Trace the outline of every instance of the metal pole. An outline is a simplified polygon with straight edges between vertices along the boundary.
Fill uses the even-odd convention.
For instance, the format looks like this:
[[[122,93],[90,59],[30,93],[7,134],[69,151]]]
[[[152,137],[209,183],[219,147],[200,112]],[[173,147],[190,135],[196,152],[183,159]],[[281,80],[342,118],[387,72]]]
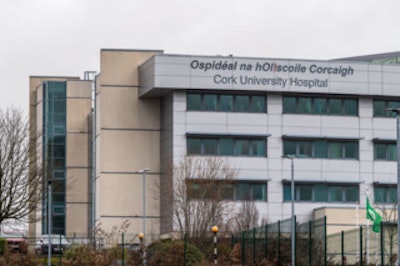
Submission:
[[[398,266],[400,265],[400,261],[399,257],[400,253],[400,204],[400,108],[387,108],[386,111],[388,111],[392,112],[396,114],[396,151],[397,159],[396,157],[397,163],[397,237],[398,241],[397,242],[397,258],[396,265]]]
[[[147,238],[146,231],[146,175],[150,170],[147,168],[138,171],[140,172],[137,173],[142,173],[142,191],[143,189],[142,196],[143,194],[142,199],[143,223],[143,233]]]
[[[214,232],[214,264],[218,264],[217,253],[217,232]]]
[[[145,236],[146,234],[146,213],[145,202],[146,190],[145,192],[146,186],[146,170],[147,169],[143,170],[143,176],[142,174],[143,180],[143,197],[142,201],[143,201],[143,232]]]
[[[214,235],[214,240],[213,238],[214,244],[214,263],[215,265],[218,264],[217,253],[217,236],[218,230],[219,230],[217,226],[213,226],[212,229],[212,231]]]
[[[399,260],[400,252],[400,117],[399,115],[400,109],[396,109],[396,137],[397,165],[397,240],[398,238],[397,245],[397,265],[400,265],[400,258]]]
[[[291,158],[291,239],[291,265],[294,266],[295,266],[295,220],[294,205],[295,197],[294,178],[294,158],[293,156],[289,157]]]
[[[52,185],[50,180],[48,183],[48,222],[48,266],[51,266],[51,243],[52,221],[52,216],[51,218],[52,210],[52,206],[51,202],[52,196]]]

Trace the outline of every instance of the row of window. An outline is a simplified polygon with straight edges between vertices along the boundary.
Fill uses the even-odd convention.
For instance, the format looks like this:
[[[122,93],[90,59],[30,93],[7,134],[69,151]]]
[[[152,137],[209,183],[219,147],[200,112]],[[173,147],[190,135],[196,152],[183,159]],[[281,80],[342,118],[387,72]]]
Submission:
[[[200,181],[198,180],[188,180],[188,196],[192,199],[205,199],[210,198],[224,200],[246,200],[263,201],[267,201],[267,184],[264,182],[234,181],[218,181],[218,185],[214,182],[205,180]]]
[[[253,181],[225,181],[219,180],[217,184],[209,180],[193,180],[189,179],[187,183],[189,199],[205,199],[210,198],[222,200],[242,200],[267,201],[267,185],[265,182]],[[295,183],[294,198],[296,202],[326,202],[349,203],[355,203],[359,202],[359,186],[355,184],[317,183]],[[397,203],[397,188],[395,184],[392,186],[374,186],[374,199],[376,203]],[[292,200],[291,189],[291,184],[286,181],[283,185],[283,201],[287,202]]]
[[[187,92],[187,111],[212,111],[235,112],[250,112],[263,113],[267,112],[266,95],[252,95],[230,94],[204,93],[195,93]],[[283,96],[283,113],[300,114],[330,115],[351,116],[358,116],[358,99],[354,98],[342,98],[315,96]],[[373,100],[373,111],[374,117],[393,117],[397,114],[388,110],[392,108],[400,108],[400,100],[378,100]]]
[[[323,202],[343,202],[350,203],[359,202],[359,187],[356,185],[349,185],[325,184],[295,184],[295,201]],[[284,184],[284,192],[283,197],[284,201],[291,201],[291,184]]]
[[[283,96],[283,113],[311,114],[324,115],[334,115],[357,116],[358,114],[358,103],[357,99],[333,98],[314,97],[292,96]]]
[[[251,112],[266,113],[266,97],[262,95],[235,95],[223,94],[201,93],[187,93],[187,110],[192,111],[212,111],[235,112]]]
[[[266,139],[258,139],[239,137],[234,137],[225,136],[221,137],[187,137],[187,154],[192,155],[211,155],[234,156],[247,156],[262,157],[266,157]]]
[[[187,137],[187,155],[205,155],[236,156],[267,157],[267,142],[266,137],[262,138],[258,137],[236,137],[224,136],[208,137],[197,136],[193,137]],[[313,140],[291,139],[283,139],[283,155],[292,155],[299,158],[353,159],[358,159],[359,153],[359,146],[358,141],[350,140],[320,139]],[[396,142],[374,142],[374,160],[391,161],[397,161]],[[62,158],[54,158],[52,163],[56,166],[61,166],[58,159],[62,159],[65,152],[62,146],[55,146],[48,152],[52,151],[54,157],[60,156]]]
[[[283,149],[284,155],[293,155],[297,157],[312,158],[318,158],[341,159],[358,159],[359,150],[357,141],[349,141],[327,140],[283,140]]]

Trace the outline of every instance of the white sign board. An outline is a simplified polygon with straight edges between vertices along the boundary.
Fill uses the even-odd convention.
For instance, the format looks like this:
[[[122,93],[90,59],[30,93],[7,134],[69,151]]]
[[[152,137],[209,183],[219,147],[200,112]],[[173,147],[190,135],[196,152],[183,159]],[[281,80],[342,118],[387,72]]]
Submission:
[[[394,65],[386,65],[355,62],[327,61],[289,60],[255,58],[215,57],[197,57],[187,56],[157,55],[141,66],[141,77],[146,77],[141,84],[142,88],[141,95],[146,94],[155,88],[178,89],[200,89],[239,90],[293,92],[350,94],[373,95],[394,95],[400,96],[400,66]]]

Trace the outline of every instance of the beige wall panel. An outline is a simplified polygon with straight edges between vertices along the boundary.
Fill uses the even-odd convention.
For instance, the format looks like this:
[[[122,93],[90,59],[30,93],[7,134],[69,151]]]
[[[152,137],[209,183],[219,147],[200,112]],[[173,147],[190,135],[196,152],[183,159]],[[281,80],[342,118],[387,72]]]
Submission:
[[[100,198],[101,209],[99,215],[102,216],[142,216],[143,212],[143,193],[142,195],[143,178],[142,174],[127,174],[123,175],[111,174],[103,174],[100,182],[101,200]],[[159,216],[159,190],[157,187],[159,176],[157,175],[146,174],[146,216]]]
[[[66,192],[67,190],[66,201],[69,202],[89,202],[89,169],[72,169],[68,168],[66,174]]]
[[[100,81],[102,85],[113,85],[134,86],[138,86],[138,67],[149,58],[155,54],[161,53],[161,51],[155,51],[113,50],[102,50],[101,53],[100,64],[101,68],[100,70],[101,74]]]
[[[67,136],[67,154],[66,163],[67,167],[88,167],[89,163],[89,157],[88,159],[89,153],[88,148],[89,139],[89,135],[86,133],[76,134],[72,133],[68,133]]]
[[[91,97],[92,89],[91,84],[92,86],[92,81],[88,80],[80,80],[78,81],[68,81],[67,84],[67,97],[71,97],[88,98],[90,99]]]
[[[156,129],[160,129],[160,99],[156,98],[138,99],[138,90],[134,88],[124,88],[104,87],[102,90],[102,99],[101,104],[102,110],[101,123],[102,127],[121,128],[133,128]]]
[[[156,131],[142,131],[120,130],[103,130],[101,134],[101,145],[102,151],[101,158],[102,172],[134,172],[147,167],[148,168],[155,172],[159,172],[160,162],[160,158],[159,154],[160,148],[160,132]]]
[[[82,99],[67,99],[67,132],[89,132],[89,127],[88,116],[91,111],[91,103],[90,99],[80,98]]]
[[[67,204],[66,214],[66,236],[69,237],[73,237],[75,233],[76,237],[87,237],[88,235],[88,221],[87,217],[88,213],[88,205],[86,204]]]

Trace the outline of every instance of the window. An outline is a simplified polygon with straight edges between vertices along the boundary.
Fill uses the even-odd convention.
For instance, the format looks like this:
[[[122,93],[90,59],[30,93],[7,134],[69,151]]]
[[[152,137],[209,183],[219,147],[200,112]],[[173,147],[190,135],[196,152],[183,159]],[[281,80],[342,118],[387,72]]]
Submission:
[[[263,201],[267,201],[267,186],[266,182],[255,181],[235,180],[207,180],[189,179],[187,183],[188,189],[189,198],[194,199],[206,199],[211,198],[225,200],[236,200],[240,201],[244,200]]]
[[[395,117],[396,115],[395,113],[387,110],[387,109],[394,108],[400,108],[400,100],[374,100],[373,103],[373,111],[374,117]]]
[[[200,93],[187,93],[187,111],[211,111],[234,112],[245,112],[266,113],[266,96],[262,95],[236,95],[222,94]]]
[[[283,96],[283,113],[304,114],[329,115],[358,116],[358,100],[351,98],[330,98],[318,97],[296,96]]]
[[[374,142],[374,160],[392,161],[396,161],[397,160],[396,149],[396,143],[394,142],[381,142],[377,141],[379,142]]]
[[[267,142],[265,137],[254,137],[250,136],[247,138],[242,136],[238,137],[224,136],[209,137],[197,136],[188,136],[187,139],[187,154],[192,155],[212,155],[235,156],[265,157],[266,157],[266,146]]]
[[[348,140],[340,140],[342,141],[326,139],[316,140],[287,139],[287,138],[283,140],[283,149],[284,155],[293,155],[297,157],[312,158],[344,159],[358,159],[358,141]]]
[[[295,201],[306,202],[340,202],[344,203],[351,202],[359,202],[359,189],[358,185],[325,184],[317,183],[313,184],[295,183]],[[284,190],[283,201],[291,201],[291,184],[288,182],[284,184]]]
[[[190,110],[201,110],[201,94],[197,94],[191,93],[192,94],[187,94],[187,102],[188,110],[190,106]]]
[[[389,184],[385,185],[375,185],[374,188],[374,201],[377,203],[386,203],[390,204],[397,203],[397,185],[395,184]]]
[[[52,179],[53,193],[53,200],[52,225],[55,233],[65,234],[65,193],[66,189],[65,180],[65,166],[66,160],[65,156],[66,146],[66,89],[66,82],[50,81],[43,84],[43,144],[43,161],[47,166],[44,173],[44,180]],[[42,203],[43,212],[42,210],[42,232],[47,233],[48,228],[46,223],[48,216],[46,208],[48,202],[47,191],[43,190],[42,195],[43,200]]]

